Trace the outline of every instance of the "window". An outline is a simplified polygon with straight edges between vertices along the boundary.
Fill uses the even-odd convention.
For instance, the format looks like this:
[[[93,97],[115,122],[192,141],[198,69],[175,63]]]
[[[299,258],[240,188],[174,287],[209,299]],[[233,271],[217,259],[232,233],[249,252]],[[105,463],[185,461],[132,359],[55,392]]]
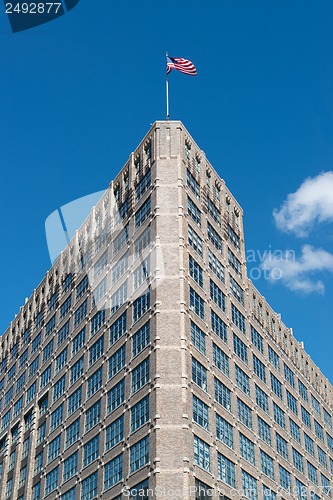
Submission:
[[[263,362],[261,362],[257,356],[253,354],[253,364],[254,372],[265,384],[266,382],[266,368]]]
[[[193,420],[202,427],[207,430],[209,429],[209,410],[207,405],[197,397],[193,394]]]
[[[244,334],[246,334],[246,329],[245,318],[236,307],[232,304],[231,303],[232,315],[232,321],[240,331]]]
[[[279,472],[280,480],[280,484],[285,490],[290,491],[291,487],[291,476],[289,472],[283,467],[280,464],[279,467]]]
[[[213,344],[213,362],[216,367],[223,373],[227,376],[229,377],[229,358],[214,342]]]
[[[193,322],[191,320],[191,341],[194,346],[201,352],[204,354],[206,353],[206,341],[205,337],[206,337],[205,333]]]
[[[262,419],[258,416],[258,429],[259,437],[269,445],[271,445],[271,434],[270,430],[271,430],[270,426]]]
[[[70,328],[70,324],[69,319],[58,332],[57,337],[57,341],[58,347],[65,341],[69,334]]]
[[[191,287],[190,288],[190,309],[202,319],[204,319],[204,301],[195,290]]]
[[[213,280],[210,280],[210,297],[220,309],[224,312],[225,312],[225,295],[219,287],[215,284]]]
[[[261,409],[267,413],[269,412],[269,409],[268,396],[259,386],[255,385],[256,395],[256,403]]]
[[[240,421],[241,422],[246,426],[251,429],[252,429],[252,412],[251,408],[238,398],[237,397],[238,409],[238,417]]]
[[[22,459],[27,457],[29,453],[30,445],[30,436],[29,436],[24,440],[23,444],[22,457]]]
[[[77,473],[78,469],[78,453],[77,451],[64,460],[63,467],[63,482],[65,482],[75,475]]]
[[[86,290],[88,290],[89,286],[89,280],[87,275],[84,276],[84,277],[77,286],[76,289],[76,299],[78,299],[83,296]]]
[[[32,401],[35,397],[37,389],[37,386],[35,381],[27,390],[26,403],[27,404]]]
[[[110,450],[112,448],[118,443],[123,440],[124,434],[124,417],[123,415],[116,420],[106,427],[106,436],[105,447],[106,451]]]
[[[304,439],[305,447],[306,451],[312,455],[314,458],[314,442],[305,432],[304,434]]]
[[[295,477],[296,488],[297,500],[306,500],[307,498],[307,486],[300,481],[296,478]],[[315,500],[315,496],[312,491],[311,494],[311,496],[312,500]],[[318,499],[319,500],[319,496]]]
[[[114,284],[118,282],[123,275],[124,275],[128,268],[128,252],[126,252],[114,265],[112,269],[112,284]]]
[[[237,274],[241,276],[242,272],[241,265],[241,263],[229,248],[228,249],[228,261],[229,265]]]
[[[326,434],[327,440],[327,444],[330,450],[333,452],[333,439],[327,432]]]
[[[314,419],[314,424],[315,432],[316,436],[323,442],[324,442],[324,436],[323,427],[315,420]]]
[[[211,313],[211,318],[212,328],[213,332],[219,336],[221,340],[227,343],[227,326],[225,322],[212,310]]]
[[[124,402],[125,394],[125,388],[124,379],[123,379],[115,385],[107,394],[107,414],[111,413],[113,411]]]
[[[242,491],[245,497],[251,500],[257,500],[258,496],[257,495],[257,480],[252,476],[246,472],[247,471],[242,470]]]
[[[311,417],[309,412],[301,405],[301,415],[303,423],[309,428],[311,429]]]
[[[298,379],[298,384],[299,392],[300,396],[304,399],[304,401],[308,402],[308,394],[306,386],[299,380]]]
[[[44,387],[50,382],[52,373],[52,365],[51,363],[42,373],[40,379],[40,388],[42,388]]]
[[[149,247],[151,241],[150,228],[151,227],[147,227],[136,240],[134,244],[134,256],[136,260],[139,256],[141,256],[145,249]]]
[[[296,398],[287,390],[286,389],[287,401],[288,406],[295,415],[298,415],[298,411],[297,402]]]
[[[147,436],[133,445],[130,449],[130,474],[141,468],[147,464],[149,460],[149,440],[148,436]]]
[[[91,336],[93,336],[101,327],[105,322],[105,310],[103,309],[101,310],[100,310],[95,314],[91,320]]]
[[[94,289],[92,293],[92,304],[94,308],[102,299],[106,294],[107,292],[107,277],[104,277]]]
[[[65,443],[66,449],[78,440],[80,436],[80,418],[76,419],[71,425],[70,424],[66,430],[66,436]]]
[[[60,454],[61,438],[61,434],[60,434],[50,442],[48,446],[48,453],[47,458],[48,462],[50,462],[54,459]]]
[[[53,352],[54,348],[54,340],[52,339],[46,346],[43,350],[43,363],[45,363],[51,356]],[[37,357],[36,359],[38,359]]]
[[[188,242],[189,244],[201,258],[203,255],[203,253],[202,240],[194,230],[189,226],[188,227]]]
[[[134,290],[137,290],[142,284],[146,282],[148,285],[148,281],[150,276],[150,257],[148,254],[148,257],[142,261],[140,263],[138,267],[134,270],[133,277],[133,286]]]
[[[100,276],[103,271],[107,266],[108,262],[108,256],[107,249],[98,259],[94,265],[94,279],[95,279],[99,276]]]
[[[222,481],[231,486],[232,486],[234,489],[236,484],[235,479],[235,464],[229,460],[229,459],[218,452],[217,456],[218,464],[218,478]]]
[[[271,372],[270,376],[271,380],[271,388],[275,395],[276,394],[281,400],[282,398],[282,384]]]
[[[15,449],[10,453],[8,467],[8,471],[10,471],[15,467],[16,457],[16,449]]]
[[[315,412],[320,416],[321,414],[320,408],[320,404],[318,400],[312,395],[311,396],[312,406]]]
[[[99,390],[102,386],[102,367],[101,367],[92,374],[87,380],[87,399],[89,398]]]
[[[251,339],[254,346],[263,354],[264,350],[263,349],[263,338],[252,325],[250,325],[251,329]]]
[[[13,414],[13,418],[14,418],[21,412],[23,405],[23,396],[21,396],[16,402],[14,405]]]
[[[102,335],[89,349],[89,367],[91,366],[103,355],[104,351],[104,335]]]
[[[95,472],[86,478],[82,480],[81,487],[81,495],[80,500],[91,500],[97,497],[98,487],[98,472]]]
[[[131,390],[132,394],[136,392],[142,388],[143,386],[149,382],[149,358],[146,358],[143,362],[133,369],[131,379]]]
[[[2,430],[6,428],[9,424],[10,420],[10,416],[11,410],[10,410],[5,413],[5,414],[2,418],[2,422],[1,426]]]
[[[72,342],[72,356],[75,356],[80,349],[82,348],[85,343],[85,328],[83,328],[74,338]]]
[[[197,198],[200,198],[200,186],[198,182],[197,182],[195,178],[187,168],[187,186],[190,188]]]
[[[75,312],[74,317],[74,327],[78,326],[85,318],[87,314],[87,300],[85,300],[79,307]]]
[[[99,434],[93,438],[86,443],[83,447],[83,467],[85,467],[98,458],[99,454]]]
[[[86,410],[85,427],[85,432],[87,432],[96,425],[100,422],[101,416],[101,401],[97,401],[96,403]]]
[[[233,339],[234,351],[237,356],[245,363],[247,364],[248,362],[248,356],[247,347],[243,341],[235,334],[233,334]]]
[[[208,259],[209,267],[219,280],[223,283],[224,283],[225,279],[225,269],[224,267],[210,250],[208,248]]]
[[[332,418],[330,414],[324,409],[326,408],[323,408],[323,410],[324,420],[327,426],[332,429]]]
[[[17,379],[16,386],[16,394],[18,394],[21,390],[23,387],[25,383],[26,377],[26,372],[25,372]]]
[[[37,482],[32,488],[32,500],[40,500],[41,486],[40,482]]]
[[[122,455],[118,455],[118,456],[114,458],[104,466],[104,491],[112,487],[116,484],[121,481],[122,477]]]
[[[30,378],[34,376],[37,373],[39,364],[39,354],[30,364],[29,374]]]
[[[56,467],[47,474],[46,473],[45,482],[45,496],[48,495],[58,487],[58,467]]]
[[[62,423],[63,419],[63,404],[61,404],[58,408],[51,413],[51,419],[50,428],[50,432],[52,432]]]
[[[187,202],[188,213],[195,223],[200,227],[201,225],[201,212],[200,210],[191,199],[191,198],[188,197],[188,204]]]
[[[208,238],[217,250],[221,253],[222,253],[222,239],[218,233],[208,221],[207,224]]]
[[[57,401],[65,391],[66,380],[66,376],[64,374],[55,384],[53,388],[53,402]]]
[[[308,461],[307,460],[308,476],[309,480],[313,483],[317,485],[318,484],[317,469]]]
[[[109,378],[111,378],[122,369],[125,365],[126,346],[125,344],[119,349],[110,357],[109,362],[109,369],[108,374]]]
[[[38,474],[43,468],[43,451],[36,455],[35,459],[34,470],[34,475]]]
[[[317,445],[318,455],[318,459],[320,464],[324,466],[327,470],[328,467],[327,458],[327,456],[323,449],[321,448]]]
[[[264,474],[273,480],[274,480],[274,466],[273,459],[266,453],[262,450],[260,450],[261,469]]]
[[[235,364],[236,383],[237,385],[245,394],[250,395],[250,387],[249,376],[241,369],[236,365]]]
[[[224,444],[230,448],[233,448],[234,443],[233,438],[233,426],[223,418],[220,415],[216,414],[216,437]]]
[[[300,427],[291,419],[289,419],[289,421],[291,437],[297,441],[299,443],[301,442],[300,433]]]
[[[60,320],[68,314],[71,307],[71,297],[70,295],[60,307]]]
[[[203,270],[201,266],[195,261],[191,255],[189,257],[189,275],[197,282],[200,287],[203,287]]]
[[[232,226],[228,226],[228,232],[229,240],[238,251],[240,248],[240,239],[239,237],[231,227]]]
[[[113,345],[126,331],[126,311],[111,325],[110,330],[110,345]]]
[[[136,213],[135,216],[135,227],[139,227],[143,224],[145,220],[147,220],[151,213],[151,201],[150,196],[142,205]]]
[[[332,487],[329,480],[325,475],[321,474],[321,483],[323,488],[323,492],[328,496],[332,496],[330,494]]]
[[[133,322],[137,321],[147,312],[150,307],[150,291],[148,290],[144,293],[133,302]]]
[[[274,401],[273,404],[274,419],[277,424],[280,425],[281,428],[285,429],[285,413]]]
[[[284,438],[277,433],[276,434],[276,447],[278,452],[281,456],[287,460],[289,460],[289,456],[287,442]]]
[[[294,373],[284,362],[284,373],[285,379],[294,389],[295,387],[295,378]]]
[[[37,350],[41,343],[41,333],[40,333],[33,339],[32,343],[31,352],[31,354],[35,352]]]
[[[149,321],[143,325],[138,331],[133,334],[132,341],[132,357],[134,357],[138,354],[149,344],[150,340],[150,323]]]
[[[279,357],[277,353],[269,346],[268,345],[268,350],[269,360],[276,370],[280,371]]]
[[[71,273],[68,273],[63,282],[63,291],[64,293],[68,291],[72,282],[72,279],[73,277]]]
[[[6,485],[5,500],[9,500],[11,497],[13,489],[13,477],[7,481]]]
[[[294,448],[292,448],[292,451],[293,463],[296,469],[300,471],[302,474],[304,471],[303,458],[301,454]]]
[[[131,408],[131,432],[135,431],[143,425],[149,420],[149,396],[147,396],[141,400],[137,403]]]
[[[231,391],[221,382],[218,379],[214,378],[214,394],[216,401],[229,411],[231,412]]]
[[[136,201],[139,201],[151,185],[151,170],[149,169],[146,174],[142,177],[139,183],[136,187]],[[150,158],[150,152],[149,154],[149,160]]]
[[[234,278],[230,275],[230,291],[233,296],[243,305],[244,305],[244,292],[242,288]]]
[[[129,236],[128,229],[128,225],[126,225],[119,233],[114,239],[113,244],[113,255],[116,255],[125,245],[128,241]]]
[[[207,443],[196,436],[194,436],[194,463],[207,471],[210,471],[211,466],[210,459],[210,447]]]
[[[194,382],[205,391],[207,390],[207,369],[200,363],[194,358],[192,356],[192,381]]]
[[[255,454],[254,443],[241,433],[239,433],[240,453],[243,458],[248,461],[253,465],[255,465]]]
[[[37,429],[37,446],[43,442],[45,438],[46,434],[46,422],[42,423],[44,424],[39,425],[41,426]]]
[[[84,370],[84,356],[80,357],[77,362],[72,366],[70,374],[70,381],[71,385],[75,383],[83,374]]]

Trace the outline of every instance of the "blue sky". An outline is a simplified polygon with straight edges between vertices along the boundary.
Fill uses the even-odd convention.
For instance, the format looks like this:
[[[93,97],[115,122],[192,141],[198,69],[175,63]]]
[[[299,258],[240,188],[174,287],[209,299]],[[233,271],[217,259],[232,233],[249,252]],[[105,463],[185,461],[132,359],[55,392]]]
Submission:
[[[265,263],[268,270],[276,265],[272,260],[287,249],[295,253],[295,261],[280,264],[284,278],[274,282],[261,276],[255,284],[294,333],[326,375],[333,381],[331,326],[330,322],[333,296],[332,256],[333,184],[330,174],[333,170],[333,59],[332,2],[259,0],[215,1],[123,2],[81,0],[77,7],[61,18],[28,31],[12,34],[3,7],[0,12],[1,82],[0,140],[2,235],[1,256],[2,264],[0,330],[4,330],[50,266],[44,228],[45,219],[56,208],[77,198],[106,188],[154,121],[165,117],[165,51],[174,56],[189,58],[196,64],[199,75],[194,79],[175,72],[170,77],[170,118],[181,120],[223,178],[245,211],[246,248],[257,256],[250,268],[259,267],[265,250],[275,252]],[[300,221],[300,213],[307,216]]]

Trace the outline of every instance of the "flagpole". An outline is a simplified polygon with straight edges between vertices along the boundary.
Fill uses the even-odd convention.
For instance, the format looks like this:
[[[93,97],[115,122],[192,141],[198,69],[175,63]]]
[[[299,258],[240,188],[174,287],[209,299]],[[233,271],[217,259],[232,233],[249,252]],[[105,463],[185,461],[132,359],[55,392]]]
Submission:
[[[168,76],[168,72],[166,72],[166,119],[168,120],[170,119],[169,110],[169,91]],[[166,52],[166,57],[168,56],[168,52]]]

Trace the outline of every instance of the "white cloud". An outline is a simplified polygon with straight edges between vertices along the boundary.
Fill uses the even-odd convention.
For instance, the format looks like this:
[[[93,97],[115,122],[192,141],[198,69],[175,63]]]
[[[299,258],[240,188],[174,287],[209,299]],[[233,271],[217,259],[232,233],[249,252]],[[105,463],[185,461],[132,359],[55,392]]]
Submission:
[[[293,233],[297,236],[302,237],[307,236],[313,227],[315,223],[333,222],[333,171],[329,171],[322,173],[315,177],[306,179],[301,185],[297,191],[288,195],[279,210],[275,209],[273,213],[277,227],[283,231]]]
[[[307,294],[315,292],[323,294],[325,289],[323,282],[315,278],[313,275],[319,272],[328,272],[333,273],[333,255],[322,249],[316,249],[309,245],[304,245],[301,250],[301,256],[297,258],[293,251],[287,251],[282,254],[279,252],[270,252],[266,254],[261,266],[272,282],[278,282],[280,279],[290,290],[302,292]]]

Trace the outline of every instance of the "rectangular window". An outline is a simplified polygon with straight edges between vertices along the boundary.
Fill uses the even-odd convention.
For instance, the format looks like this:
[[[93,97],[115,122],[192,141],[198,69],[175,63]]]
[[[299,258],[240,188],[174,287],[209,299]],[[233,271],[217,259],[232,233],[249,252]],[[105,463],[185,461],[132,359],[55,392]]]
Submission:
[[[80,386],[76,391],[69,396],[68,401],[68,415],[72,414],[80,408],[82,403],[82,387]]]
[[[77,286],[76,289],[76,299],[77,299],[81,298],[88,289],[89,287],[89,280],[87,275],[84,276],[84,277]]]
[[[303,458],[301,454],[294,448],[292,448],[292,451],[293,463],[296,469],[302,473],[304,472]]]
[[[149,368],[149,357],[145,359],[145,360],[132,370],[131,383],[131,390],[132,394],[136,392],[149,382],[150,377]]]
[[[102,367],[101,367],[93,373],[87,380],[87,399],[91,397],[94,394],[102,387]]]
[[[114,239],[113,244],[113,255],[116,255],[125,245],[128,241],[129,237],[128,226],[127,224],[117,235]]]
[[[91,326],[90,330],[91,336],[92,336],[99,331],[100,328],[104,325],[105,321],[105,310],[103,309],[101,310],[100,310],[95,314],[91,320]]]
[[[58,487],[58,475],[59,469],[60,468],[56,467],[47,474],[46,473],[45,482],[45,496],[47,496],[48,495]]]
[[[34,475],[38,474],[42,470],[43,466],[43,451],[36,455],[34,465]]]
[[[332,429],[332,418],[329,412],[324,409],[326,408],[323,408],[323,410],[324,420],[327,426],[331,429]]]
[[[71,455],[66,459],[64,460],[63,467],[63,482],[67,481],[77,473],[78,469],[78,453],[77,451]],[[75,499],[75,495],[73,498]]]
[[[203,270],[201,266],[195,261],[191,255],[189,257],[189,274],[200,287],[203,287]]]
[[[57,341],[58,347],[66,340],[69,334],[70,328],[70,321],[68,320],[58,332],[57,337]]]
[[[195,178],[187,168],[187,185],[198,199],[200,198],[200,186],[198,182],[197,182]]]
[[[221,226],[221,217],[220,213],[218,209],[215,205],[210,199],[211,198],[207,198],[207,204],[208,212],[209,214],[218,226]]]
[[[135,225],[137,228],[141,226],[149,217],[151,214],[151,198],[149,197],[143,204],[136,213],[135,216]]]
[[[212,271],[223,284],[225,280],[225,269],[224,267],[210,250],[208,248],[208,261],[209,267]]]
[[[304,399],[304,401],[308,402],[308,392],[306,386],[299,380],[298,379],[298,384],[299,392],[300,396]]]
[[[121,348],[116,351],[109,359],[108,375],[109,379],[111,378],[122,369],[125,365],[126,345],[124,344]]]
[[[229,459],[218,452],[217,456],[218,464],[218,476],[219,480],[220,480],[234,488],[235,488],[236,483],[235,478],[235,464],[229,460]]]
[[[104,335],[102,335],[89,349],[89,367],[91,366],[103,355],[104,351]]]
[[[285,429],[285,413],[274,401],[273,404],[274,419],[277,424],[280,425],[281,428]]]
[[[149,169],[146,174],[142,177],[140,181],[136,187],[136,201],[139,201],[147,191],[150,186],[151,186],[151,170]]]
[[[215,284],[213,280],[210,280],[210,297],[220,309],[224,312],[225,312],[225,295],[219,287]]]
[[[71,385],[75,383],[83,374],[84,370],[84,356],[81,356],[72,366],[70,374],[70,383]]]
[[[107,277],[105,276],[92,291],[92,302],[94,308],[102,299],[106,295],[107,291]]]
[[[108,254],[107,249],[98,259],[94,265],[94,279],[95,279],[101,275],[104,269],[106,269],[106,268],[108,264]]]
[[[30,378],[34,376],[37,373],[39,364],[39,354],[30,364],[29,372],[29,376]]]
[[[60,307],[60,319],[61,319],[66,316],[69,312],[71,307],[71,294]]]
[[[105,445],[105,450],[108,451],[121,441],[123,440],[124,436],[124,417],[123,415],[116,420],[106,427],[105,434],[106,438]]]
[[[320,404],[318,400],[312,395],[311,394],[312,407],[316,413],[320,416],[321,415]]]
[[[87,432],[96,425],[100,422],[101,416],[101,401],[98,401],[85,411],[85,432]]]
[[[104,491],[112,487],[116,484],[120,482],[122,478],[122,455],[120,454],[114,458],[104,466]]]
[[[81,487],[81,495],[80,500],[92,500],[96,498],[97,497],[98,487],[98,472],[95,472],[86,478],[82,480]]]
[[[45,328],[45,333],[46,337],[50,335],[55,329],[56,325],[56,315],[52,315],[54,316],[46,323]]]
[[[233,435],[233,426],[223,418],[220,415],[216,414],[216,434],[217,438],[227,446],[233,449],[234,444]]]
[[[141,256],[145,249],[149,247],[151,240],[150,227],[147,227],[136,240],[134,243],[134,258],[136,259],[140,256]]]
[[[66,436],[65,445],[67,449],[69,447],[78,440],[80,436],[80,418],[76,419],[71,425],[70,424],[66,430]]]
[[[133,302],[133,322],[137,321],[149,310],[150,306],[150,290],[148,290],[144,293]]]
[[[194,463],[200,467],[207,471],[211,471],[210,452],[210,446],[204,441],[196,436],[194,436]]]
[[[191,199],[191,198],[188,197],[188,204],[187,202],[188,213],[194,222],[200,227],[201,225],[201,212],[200,210]]]
[[[206,336],[204,332],[193,322],[192,321],[190,322],[191,326],[191,342],[198,350],[204,354],[206,353]]]
[[[87,298],[79,307],[75,312],[74,315],[74,327],[77,327],[85,318],[87,314]]]
[[[193,396],[193,420],[202,427],[207,430],[209,429],[209,410],[207,405],[202,401],[194,395]]]
[[[222,238],[209,222],[207,222],[207,226],[208,238],[210,241],[219,252],[222,253]]]
[[[107,414],[108,414],[112,412],[124,402],[125,396],[125,382],[123,378],[122,380],[115,385],[112,389],[108,391],[107,396]]]
[[[298,415],[298,411],[297,402],[296,398],[287,390],[286,391],[287,399],[287,403],[290,410],[297,415]]]
[[[86,443],[83,447],[83,467],[85,467],[91,463],[98,458],[99,454],[99,434],[93,438]]]
[[[263,419],[258,416],[258,431],[259,437],[269,445],[271,446],[271,428]]]
[[[56,357],[55,362],[55,374],[56,374],[66,365],[68,357],[68,349],[67,347]]]
[[[305,432],[304,435],[304,442],[306,451],[312,455],[314,458],[314,442]]]
[[[285,490],[290,491],[291,489],[291,475],[285,468],[280,465],[279,466],[279,472],[280,480],[280,484]]]
[[[311,417],[309,412],[301,405],[301,415],[303,423],[310,429],[312,428],[311,423]]]
[[[63,404],[61,404],[58,408],[51,413],[50,432],[52,432],[62,423],[63,419]]]
[[[229,240],[237,250],[240,250],[240,239],[238,235],[236,233],[231,227],[232,226],[228,226],[228,232]]]
[[[324,435],[323,428],[315,419],[314,421],[314,427],[316,436],[323,442],[324,442]]]
[[[211,317],[212,329],[214,333],[218,335],[221,339],[223,341],[227,344],[227,326],[225,322],[212,310],[211,313]]]
[[[284,373],[285,379],[294,389],[295,387],[295,378],[294,373],[284,362]]]
[[[279,357],[277,353],[269,346],[268,345],[268,350],[269,360],[276,370],[280,371]]]
[[[242,288],[234,278],[230,275],[230,291],[233,296],[243,305],[244,305],[244,292]]]
[[[236,307],[232,304],[231,303],[232,313],[232,321],[240,331],[244,334],[246,334],[246,325],[245,318]]]
[[[326,454],[318,445],[317,447],[318,453],[318,457],[319,463],[325,467],[327,470],[328,468],[327,456]]]
[[[191,287],[190,288],[190,309],[202,319],[204,319],[204,301],[196,291]]]
[[[263,342],[263,338],[258,332],[252,325],[250,325],[251,329],[251,339],[253,344],[262,354],[264,353]]]
[[[241,263],[229,248],[228,249],[228,262],[230,267],[240,276],[242,275],[242,268]]]
[[[23,396],[21,396],[16,402],[14,405],[13,416],[14,419],[21,411],[23,406]]]
[[[202,240],[194,230],[189,226],[188,227],[188,243],[201,258],[203,255],[203,249]]]
[[[134,357],[140,353],[150,342],[150,323],[149,321],[143,325],[138,331],[133,334],[132,339],[132,357]]]
[[[72,342],[72,356],[75,356],[80,349],[84,346],[85,342],[85,328],[83,328],[74,338]]]
[[[123,275],[124,275],[128,268],[128,252],[127,252],[117,261],[116,261],[112,269],[112,274],[111,272],[112,279],[112,283],[113,285],[118,282]]]
[[[46,435],[46,422],[45,422],[39,426],[37,430],[37,446],[41,444],[44,440]]]
[[[110,330],[110,345],[112,345],[117,342],[122,335],[126,332],[126,311],[111,325]]]
[[[247,364],[248,362],[248,354],[247,347],[243,341],[235,334],[233,334],[233,341],[234,351],[237,356],[245,363]]]
[[[130,447],[130,473],[132,473],[139,469],[148,464],[149,458],[149,440],[148,436],[147,436]]]
[[[253,364],[254,372],[265,384],[266,382],[266,368],[263,362],[259,360],[259,359],[254,353],[253,355]]]
[[[36,352],[41,343],[41,333],[39,333],[32,341],[31,354],[35,352]]]
[[[273,480],[274,480],[274,463],[272,458],[266,453],[262,450],[260,450],[261,469],[264,474]]]
[[[282,384],[271,372],[270,376],[271,380],[271,388],[275,395],[277,395],[281,400],[283,397],[282,388]]]
[[[27,390],[26,403],[27,404],[34,399],[37,391],[37,385],[35,381]]]
[[[61,442],[61,434],[60,434],[49,443],[48,448],[47,461],[50,462],[54,459],[60,454]]]
[[[195,383],[205,391],[207,391],[207,369],[200,363],[194,358],[192,356],[192,381]]]
[[[267,413],[269,413],[269,407],[268,396],[259,386],[255,385],[256,393],[256,403],[261,409]]]
[[[150,275],[150,256],[148,255],[149,256],[142,261],[141,261],[137,268],[134,270],[133,277],[133,284],[134,290],[136,290],[146,282],[148,287],[148,282]]]
[[[287,460],[289,460],[289,456],[287,442],[282,436],[277,433],[276,434],[276,448],[278,452],[281,456]]]
[[[318,484],[317,469],[308,461],[307,460],[308,476],[309,480],[316,485]]]
[[[221,382],[218,379],[214,378],[214,395],[217,402],[226,409],[230,412],[231,412],[231,391]]]
[[[250,387],[249,376],[241,369],[236,365],[235,366],[236,384],[245,394],[250,395]]]
[[[149,396],[147,396],[141,400],[137,403],[131,408],[131,432],[133,432],[144,425],[149,419]]]
[[[229,358],[214,342],[213,344],[213,362],[216,367],[223,373],[227,376],[229,377],[230,372],[229,367]]]
[[[242,470],[242,491],[245,497],[249,499],[250,500],[257,500],[258,496],[257,489],[257,481],[254,477],[249,474],[244,470]]]
[[[301,442],[300,431],[300,427],[291,419],[289,419],[290,431],[291,437],[297,441],[299,443]]]
[[[237,397],[238,409],[238,417],[240,421],[241,422],[247,427],[251,429],[252,429],[252,412],[251,408],[238,398]]]
[[[248,461],[253,465],[255,465],[255,452],[254,443],[241,433],[239,433],[240,453],[243,458]]]
[[[16,394],[18,394],[20,392],[24,385],[26,380],[26,372],[25,372],[17,379],[16,386]]]

